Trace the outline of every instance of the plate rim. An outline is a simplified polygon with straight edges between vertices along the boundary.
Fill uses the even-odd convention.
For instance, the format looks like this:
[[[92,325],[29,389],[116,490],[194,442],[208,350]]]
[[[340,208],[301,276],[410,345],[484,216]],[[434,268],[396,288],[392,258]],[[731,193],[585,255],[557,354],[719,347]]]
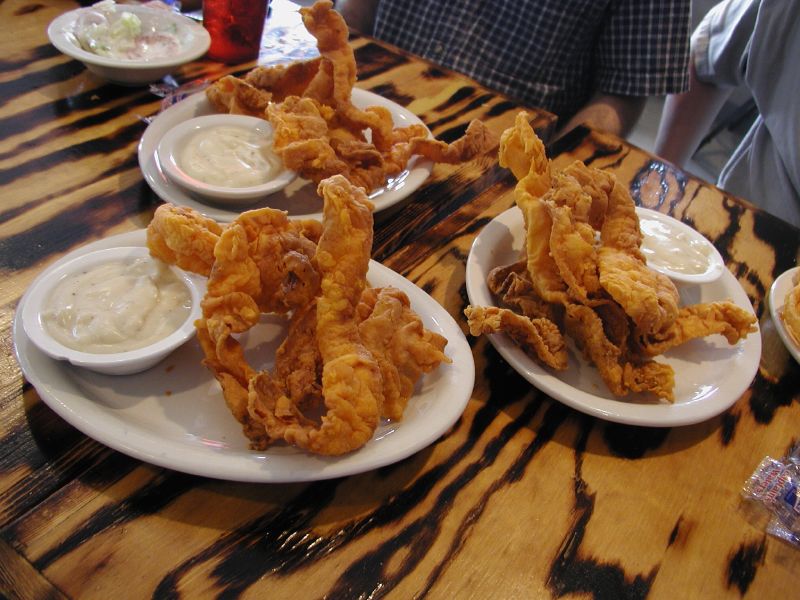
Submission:
[[[45,380],[35,371],[34,362],[40,361],[59,370],[76,368],[62,361],[53,360],[37,349],[24,333],[21,317],[27,292],[20,298],[13,323],[13,344],[16,357],[23,374],[46,404],[73,427],[102,444],[141,461],[185,473],[228,481],[268,483],[308,482],[358,474],[401,461],[427,447],[443,436],[461,417],[473,393],[475,370],[471,349],[463,333],[451,315],[434,299],[411,281],[378,262],[370,260],[370,272],[393,280],[397,287],[408,294],[413,306],[422,300],[432,309],[429,315],[419,315],[436,323],[448,340],[447,349],[453,364],[443,364],[439,368],[453,368],[452,374],[440,382],[446,390],[439,408],[444,410],[436,426],[424,430],[414,438],[414,442],[387,455],[378,454],[366,447],[339,457],[323,457],[300,451],[294,455],[285,455],[289,463],[307,463],[305,470],[271,472],[268,467],[281,459],[280,455],[270,456],[269,451],[254,451],[231,449],[226,451],[200,450],[201,460],[188,460],[183,456],[171,455],[166,451],[183,445],[171,439],[166,443],[153,432],[135,423],[129,423],[117,414],[106,415],[106,423],[96,423],[93,415],[83,414],[58,396],[74,394],[57,390],[54,382]],[[74,258],[77,254],[115,245],[145,244],[145,228],[97,240],[73,250],[40,273],[31,285],[61,263]],[[91,414],[105,411],[95,403],[91,403]],[[402,428],[402,421],[394,428],[394,434]],[[197,447],[193,445],[190,455],[198,454]],[[214,377],[209,373],[207,383],[211,383]],[[372,439],[377,445],[383,441]],[[118,435],[124,426],[124,435]],[[224,402],[220,391],[220,402]]]
[[[583,413],[609,421],[623,424],[654,427],[669,427],[690,425],[703,422],[720,414],[732,406],[749,387],[758,370],[761,352],[761,332],[759,326],[757,331],[738,343],[743,344],[745,353],[751,359],[746,364],[749,369],[736,369],[736,391],[715,402],[704,399],[691,403],[675,403],[641,404],[600,397],[562,382],[555,374],[532,360],[504,334],[489,334],[489,340],[510,366],[535,387],[550,397]],[[496,216],[483,228],[473,242],[467,260],[466,284],[468,297],[472,304],[482,304],[485,298],[494,303],[485,281],[478,277],[481,271],[477,263],[481,245],[486,244],[489,237],[497,227],[523,226],[523,217],[519,207],[515,205]],[[725,268],[721,279],[708,285],[719,284],[724,277],[729,285],[735,282],[740,301],[746,294],[730,271]],[[747,298],[748,309],[755,315],[752,305]]]
[[[207,217],[222,223],[232,222],[242,210],[227,210],[223,207],[206,204],[193,198],[176,184],[170,181],[158,163],[156,152],[160,139],[158,130],[176,125],[181,122],[178,116],[185,111],[193,111],[192,117],[215,114],[202,89],[190,95],[157,114],[148,125],[141,137],[137,149],[139,167],[144,179],[155,195],[163,201],[192,208]],[[433,161],[414,156],[406,169],[395,179],[406,178],[399,189],[372,193],[369,198],[375,207],[375,214],[395,206],[418,189],[429,179],[433,169]],[[431,135],[426,124],[415,114],[404,106],[368,90],[353,87],[352,97],[355,104],[384,106],[412,124],[422,124]],[[292,219],[322,219],[322,212],[301,214],[289,214]],[[257,202],[246,209],[265,207],[269,204]],[[298,176],[297,181],[304,181]]]

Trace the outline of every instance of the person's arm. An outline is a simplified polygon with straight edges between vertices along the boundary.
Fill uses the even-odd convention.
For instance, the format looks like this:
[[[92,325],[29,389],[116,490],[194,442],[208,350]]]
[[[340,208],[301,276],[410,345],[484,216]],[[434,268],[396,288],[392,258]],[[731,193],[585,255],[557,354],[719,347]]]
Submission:
[[[690,64],[690,90],[682,94],[669,95],[666,99],[656,139],[655,150],[656,154],[682,168],[697,149],[700,143],[711,127],[716,116],[729,96],[732,88],[722,88],[697,79],[693,61]]]
[[[641,115],[646,102],[646,97],[640,96],[626,96],[596,93],[585,105],[562,126],[557,130],[559,136],[579,125],[583,124],[592,128],[624,137],[631,131]]]
[[[335,0],[335,9],[341,14],[348,26],[350,28],[365,34],[372,34],[374,25],[375,14],[377,8],[378,0]]]

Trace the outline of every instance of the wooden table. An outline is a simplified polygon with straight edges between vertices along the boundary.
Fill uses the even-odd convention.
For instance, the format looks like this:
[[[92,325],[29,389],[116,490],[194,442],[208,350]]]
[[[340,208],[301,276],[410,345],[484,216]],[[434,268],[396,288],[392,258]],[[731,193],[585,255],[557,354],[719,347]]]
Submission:
[[[742,484],[764,455],[781,456],[798,440],[800,370],[776,337],[765,301],[772,279],[797,263],[798,230],[618,139],[579,128],[549,148],[557,167],[577,158],[612,172],[629,184],[636,202],[681,217],[714,240],[758,312],[764,344],[760,370],[747,392],[726,412],[701,424],[668,429],[619,425],[591,418],[546,397],[517,375],[484,338],[471,339],[476,368],[475,390],[461,419],[439,441],[396,465],[340,479],[295,484],[252,484],[207,479],[145,464],[97,443],[56,416],[22,375],[13,351],[12,326],[17,302],[34,277],[59,257],[87,242],[146,226],[160,201],[142,179],[135,150],[149,118],[158,113],[161,100],[147,89],[109,86],[51,47],[44,33],[49,20],[75,6],[70,2],[10,0],[0,5],[2,61],[0,116],[0,187],[4,201],[1,230],[3,347],[0,391],[0,592],[12,597],[108,597],[433,598],[502,598],[569,597],[628,598],[793,597],[800,568],[800,553],[750,525],[736,507]],[[489,220],[513,204],[513,179],[492,157],[463,167],[436,166],[431,177],[391,218],[378,218],[373,257],[418,284],[453,314],[464,329],[465,263],[473,238]],[[498,134],[511,124],[520,106],[459,76],[362,37],[353,36],[363,86],[416,112],[439,138],[455,138],[472,118],[481,118]],[[252,64],[229,68],[200,60],[177,71],[175,84],[246,71]],[[262,62],[276,60],[283,42],[302,47],[276,16]],[[554,122],[550,114],[530,108],[540,135],[547,136]],[[286,3],[275,0],[272,11],[279,14]]]

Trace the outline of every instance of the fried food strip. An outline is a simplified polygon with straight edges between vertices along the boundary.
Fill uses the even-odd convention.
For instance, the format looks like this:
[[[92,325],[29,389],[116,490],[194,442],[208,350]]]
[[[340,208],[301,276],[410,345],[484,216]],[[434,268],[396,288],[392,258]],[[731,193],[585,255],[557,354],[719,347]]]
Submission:
[[[293,405],[302,411],[308,411],[322,406],[322,390],[321,386],[322,366],[322,359],[316,339],[316,328],[317,322],[316,299],[306,306],[295,310],[289,325],[287,336],[276,352],[274,372],[276,380],[282,382],[285,393]]]
[[[258,66],[247,73],[243,79],[246,83],[256,88],[270,93],[272,102],[280,102],[289,96],[302,96],[310,83],[318,73],[323,57],[316,57],[312,59],[284,64],[268,66]]]
[[[515,190],[515,200],[523,214],[526,232],[526,243],[527,267],[534,289],[540,297],[548,302],[567,303],[569,299],[566,291],[567,287],[550,252],[550,233],[552,229],[552,220],[542,198],[549,191],[551,184],[550,165],[545,153],[544,145],[536,135],[530,123],[528,113],[520,112],[516,117],[514,126],[504,131],[500,139],[499,160],[500,165],[511,169],[518,181]]]
[[[322,405],[322,391],[320,381],[322,369],[322,360],[316,340],[316,300],[307,306],[296,310],[292,316],[287,336],[276,353],[274,375],[264,370],[253,375],[248,380],[246,405],[249,419],[263,428],[267,433],[266,444],[283,439],[287,428],[291,426],[314,427],[315,422],[305,416],[304,411],[316,410]]]
[[[416,384],[423,374],[432,372],[443,362],[448,363],[452,362],[443,352],[448,340],[440,335],[425,329],[419,316],[411,309],[409,300],[405,293],[395,288],[389,287],[380,289],[366,288],[356,309],[359,315],[358,333],[363,344],[377,360],[383,379],[383,399],[382,416],[396,421],[402,419],[403,413]]]
[[[205,356],[203,363],[212,373],[220,385],[225,402],[232,414],[242,426],[243,432],[255,449],[263,449],[268,446],[270,439],[262,423],[251,417],[249,410],[249,381],[255,374],[245,359],[242,347],[231,335],[231,330],[219,321],[209,323],[205,320],[199,320],[196,325],[198,339]],[[209,326],[214,330],[209,332]]]
[[[566,307],[565,321],[567,332],[575,340],[587,359],[595,364],[603,380],[615,396],[625,396],[632,392],[645,392],[654,394],[666,400],[673,401],[674,373],[670,366],[653,361],[629,362],[626,358],[622,349],[611,342],[606,335],[600,317],[589,307],[577,304],[571,304]]]
[[[230,75],[226,75],[204,90],[207,98],[216,111],[225,113],[246,115],[264,118],[268,104],[272,99],[272,93],[257,88],[245,80]]]
[[[214,221],[189,208],[179,207],[168,203],[158,206],[147,229],[147,244],[152,256],[191,272],[206,276],[210,274],[214,259],[214,248],[222,232],[222,227]]]
[[[598,262],[595,244],[595,232],[591,225],[574,220],[572,210],[568,206],[558,205],[550,201],[544,202],[552,223],[550,234],[550,254],[563,280],[566,284],[568,293],[571,298],[585,304],[594,304],[601,289],[598,274]],[[581,194],[580,190],[575,190]]]
[[[560,306],[548,303],[536,295],[527,271],[527,261],[523,259],[509,265],[497,267],[491,270],[487,279],[487,284],[491,293],[503,303],[515,309],[523,315],[531,319],[544,318],[559,324],[564,316]]]
[[[615,180],[613,175],[602,170],[589,167],[580,160],[576,160],[565,168],[557,177],[568,178],[576,183],[580,187],[582,194],[565,194],[570,186],[564,185],[556,186],[565,193],[557,200],[571,207],[575,220],[580,222],[587,223],[594,229],[600,231],[608,208],[609,196],[614,186]]]
[[[496,144],[496,138],[480,120],[474,119],[469,124],[463,136],[449,144],[445,142],[426,137],[418,137],[411,139],[411,154],[418,154],[438,163],[456,164],[470,160],[485,153]]]
[[[557,326],[547,319],[529,319],[508,309],[493,307],[467,306],[463,313],[467,316],[470,333],[474,336],[493,333],[504,333],[520,346],[527,355],[556,370],[566,370],[568,360],[565,341]]]
[[[334,455],[346,453],[362,446],[371,438],[378,424],[383,400],[382,376],[377,361],[360,340],[356,318],[356,307],[366,286],[366,276],[372,245],[372,206],[362,189],[354,187],[342,176],[334,176],[320,184],[320,192],[324,198],[324,229],[317,248],[316,260],[321,277],[321,294],[317,300],[317,317],[316,334],[323,363],[322,388],[326,412],[319,427],[312,427],[299,422],[287,425],[283,438],[290,443],[319,454]]]
[[[292,97],[279,104],[270,104],[267,110],[268,118],[273,125],[274,131],[273,148],[288,169],[297,171],[304,177],[316,182],[336,174],[347,173],[349,169],[348,165],[337,155],[328,137],[328,127],[325,113],[330,110],[309,98]]]
[[[627,190],[617,181],[610,195],[608,210],[600,233],[601,245],[598,254],[600,284],[631,318],[641,334],[649,335],[659,332],[672,324],[678,314],[679,294],[673,282],[667,277],[648,268],[640,249],[642,238],[634,203]]]
[[[353,50],[349,43],[349,30],[344,20],[338,12],[333,9],[333,2],[321,0],[309,7],[299,9],[306,29],[317,39],[319,52],[324,59],[320,69],[307,88],[305,95],[333,107],[349,129],[371,129],[378,139],[389,139],[393,126],[391,120],[387,122],[374,112],[363,111],[352,104],[351,93],[357,79],[357,67]],[[388,149],[378,147],[381,152]]]
[[[665,352],[692,339],[702,338],[714,334],[722,334],[729,344],[733,345],[750,333],[755,332],[756,317],[749,311],[729,301],[719,301],[682,307],[675,321],[665,329],[649,336],[641,336],[638,340],[639,347],[644,354],[654,356]]]
[[[212,372],[220,384],[227,404],[255,448],[264,448],[271,441],[263,424],[252,417],[249,408],[250,379],[256,375],[245,359],[244,352],[234,334],[245,332],[259,322],[261,312],[284,312],[309,305],[319,287],[319,277],[311,261],[316,246],[313,241],[304,237],[303,232],[314,231],[314,227],[290,221],[284,212],[271,209],[261,209],[246,212],[224,229],[214,249],[214,261],[208,282],[206,295],[202,302],[203,316],[196,324],[199,339],[205,356],[204,363]]]

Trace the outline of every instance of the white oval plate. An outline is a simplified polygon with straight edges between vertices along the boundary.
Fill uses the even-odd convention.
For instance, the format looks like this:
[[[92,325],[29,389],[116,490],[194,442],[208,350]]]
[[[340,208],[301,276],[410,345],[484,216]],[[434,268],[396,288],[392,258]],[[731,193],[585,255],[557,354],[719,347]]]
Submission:
[[[273,194],[263,202],[233,208],[208,204],[193,196],[168,178],[158,162],[156,151],[159,142],[164,134],[172,127],[191,118],[215,113],[204,92],[198,92],[171,106],[155,117],[144,132],[138,148],[138,160],[145,180],[162,200],[194,209],[208,217],[222,223],[232,222],[242,211],[267,206],[287,211],[292,218],[305,219],[310,218],[322,220],[322,201],[316,191],[316,186],[307,180],[298,178],[283,190]],[[410,160],[406,169],[370,195],[376,213],[395,205],[420,187],[429,176],[434,163],[417,156]],[[357,107],[380,106],[386,107],[391,113],[395,126],[404,127],[416,124],[424,124],[414,113],[395,103],[369,91],[353,88],[352,101]]]
[[[561,372],[549,370],[530,358],[504,334],[490,334],[490,341],[510,365],[530,383],[553,398],[584,413],[606,420],[628,424],[648,426],[678,426],[701,422],[717,415],[731,406],[749,386],[757,372],[761,351],[761,334],[757,331],[732,347],[718,335],[689,342],[657,358],[675,369],[675,401],[671,405],[644,394],[633,394],[618,400],[607,388],[596,369],[570,344],[569,368]],[[524,244],[525,234],[522,213],[516,206],[495,217],[476,237],[467,260],[466,275],[467,292],[471,304],[487,306],[496,304],[486,283],[489,271],[496,266],[509,264],[518,260]],[[746,294],[732,274],[725,268],[723,275],[713,283],[680,288],[682,304],[728,299],[752,311],[752,306]]]
[[[382,422],[371,441],[358,451],[339,457],[316,456],[291,447],[276,446],[266,451],[252,451],[239,425],[227,409],[217,381],[201,363],[202,352],[195,337],[149,371],[129,376],[103,376],[50,358],[38,350],[25,335],[20,316],[26,297],[21,298],[14,322],[14,346],[23,373],[43,400],[60,416],[83,433],[112,448],[143,461],[187,473],[235,481],[270,482],[310,481],[345,476],[370,470],[402,460],[436,441],[458,420],[470,398],[474,381],[474,364],[471,350],[460,328],[443,307],[413,283],[373,260],[367,277],[374,286],[392,285],[405,292],[427,328],[448,338],[445,352],[453,361],[422,377],[408,405],[402,422]],[[285,319],[268,318],[248,334],[248,355],[256,368],[270,368],[274,351],[285,335]],[[145,245],[144,229],[103,239],[76,250],[62,260],[70,259],[77,254],[106,247]]]
[[[706,250],[709,262],[706,270],[702,273],[690,274],[678,272],[661,265],[648,263],[650,268],[667,276],[677,283],[700,284],[709,283],[719,278],[726,269],[722,257],[717,249],[707,238],[687,224],[677,219],[654,210],[641,207],[636,208],[637,216],[641,219],[647,219],[661,223],[672,229],[681,232],[697,243],[702,243]],[[645,236],[648,234],[643,232]]]
[[[785,325],[783,320],[782,313],[786,295],[794,286],[793,279],[800,271],[800,267],[795,267],[784,272],[774,281],[770,289],[769,296],[770,313],[780,337],[787,349],[797,362],[800,363],[800,347],[793,339]]]

